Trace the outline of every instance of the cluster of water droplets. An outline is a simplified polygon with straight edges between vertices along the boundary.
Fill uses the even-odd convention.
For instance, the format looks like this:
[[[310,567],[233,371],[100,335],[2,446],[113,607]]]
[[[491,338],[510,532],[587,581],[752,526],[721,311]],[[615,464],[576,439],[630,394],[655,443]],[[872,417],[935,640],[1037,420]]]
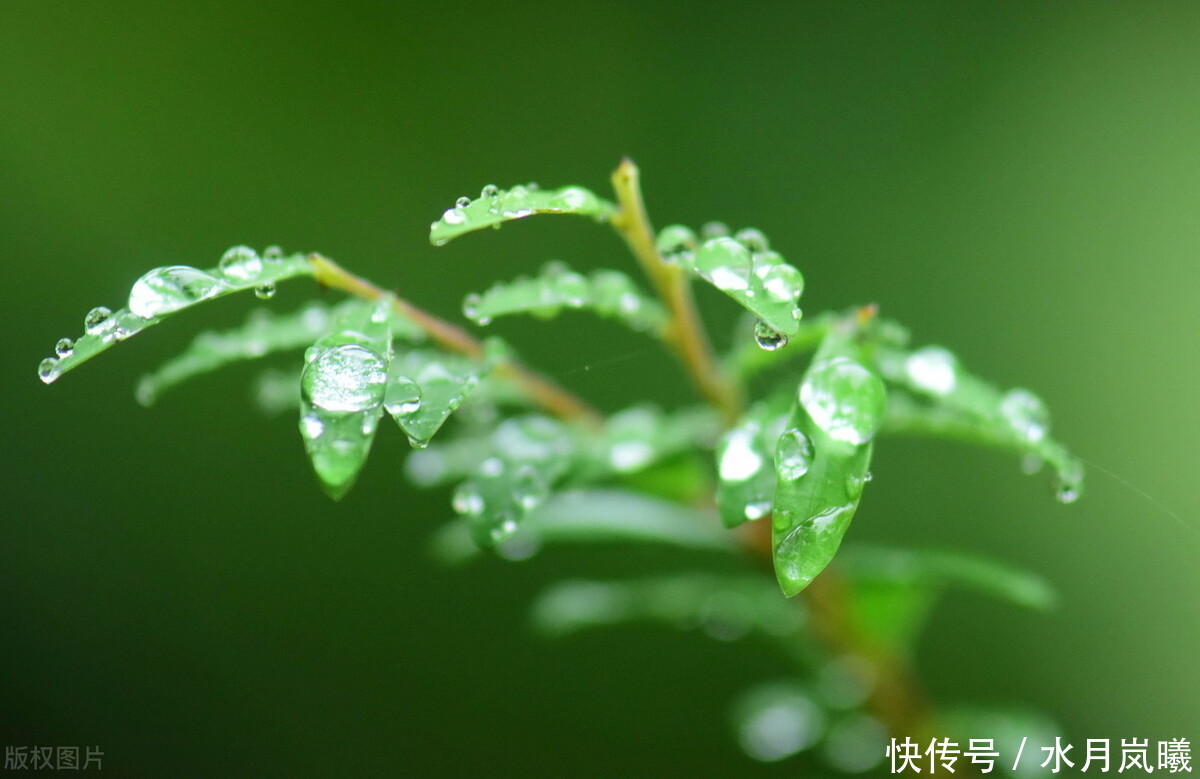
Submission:
[[[660,231],[656,239],[656,249],[664,260],[695,273],[734,299],[759,317],[754,336],[757,344],[765,350],[774,351],[787,345],[788,335],[796,333],[802,313],[797,303],[805,285],[801,273],[770,248],[768,238],[756,228],[745,228],[732,235],[724,223],[712,222],[703,226],[700,238],[690,229],[681,225],[671,225]]]
[[[431,226],[431,240],[436,245],[442,245],[462,233],[488,226],[499,228],[504,221],[524,218],[537,213],[580,213],[602,218],[611,213],[613,207],[585,188],[570,186],[555,190],[542,190],[535,182],[524,185],[518,185],[506,190],[491,184],[485,185],[476,199],[465,196],[459,197],[452,208],[446,210],[440,219]]]

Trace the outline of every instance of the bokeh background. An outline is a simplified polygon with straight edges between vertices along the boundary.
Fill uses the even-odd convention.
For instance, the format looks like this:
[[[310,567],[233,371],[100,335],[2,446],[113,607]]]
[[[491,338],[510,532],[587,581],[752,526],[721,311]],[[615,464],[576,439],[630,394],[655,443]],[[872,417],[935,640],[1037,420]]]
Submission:
[[[871,302],[1000,384],[1033,386],[1050,402],[1059,436],[1116,478],[1093,469],[1084,501],[1064,507],[1002,454],[904,439],[883,442],[852,540],[969,549],[1044,573],[1063,597],[1058,612],[1041,617],[961,594],[942,603],[920,648],[919,667],[939,701],[1019,702],[1055,715],[1073,738],[1200,738],[1197,451],[1200,372],[1200,5],[1060,3],[505,4],[22,2],[0,4],[0,256],[4,265],[0,530],[0,744],[100,745],[111,775],[711,776],[796,775],[796,764],[755,765],[729,736],[727,705],[744,687],[785,671],[783,658],[754,639],[728,644],[645,626],[547,643],[529,631],[524,606],[540,588],[562,576],[649,572],[686,564],[672,553],[624,549],[550,552],[523,564],[492,561],[454,571],[430,560],[427,537],[450,514],[446,493],[419,493],[402,482],[402,437],[386,429],[358,486],[341,504],[326,500],[311,477],[292,418],[264,419],[249,403],[252,367],[205,378],[143,411],[132,400],[133,381],[201,328],[239,320],[255,300],[228,299],[149,331],[47,389],[35,378],[36,363],[98,303],[117,307],[142,271],[161,264],[211,265],[233,243],[321,251],[447,316],[466,293],[558,257],[585,269],[629,263],[614,235],[581,219],[538,219],[432,250],[425,229],[448,204],[488,183],[582,184],[604,192],[609,171],[625,153],[639,161],[656,224],[713,220],[760,227],[807,276],[806,310]],[[691,398],[673,363],[617,328],[579,318],[497,327],[551,374],[610,409],[643,395],[669,406]],[[284,287],[270,305],[286,310],[312,293],[304,282]],[[717,331],[727,333],[733,310],[708,297]]]

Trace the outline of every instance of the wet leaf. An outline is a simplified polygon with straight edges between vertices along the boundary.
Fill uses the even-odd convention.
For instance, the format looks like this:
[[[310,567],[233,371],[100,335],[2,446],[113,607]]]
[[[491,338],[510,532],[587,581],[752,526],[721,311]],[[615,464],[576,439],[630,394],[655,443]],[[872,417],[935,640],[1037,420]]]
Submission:
[[[590,216],[598,220],[606,219],[616,211],[615,205],[598,197],[591,191],[581,187],[570,186],[555,190],[542,190],[531,184],[502,190],[490,185],[484,188],[479,197],[473,200],[463,197],[430,226],[430,242],[436,246],[440,246],[467,232],[500,225],[504,222],[537,214],[576,214]]]

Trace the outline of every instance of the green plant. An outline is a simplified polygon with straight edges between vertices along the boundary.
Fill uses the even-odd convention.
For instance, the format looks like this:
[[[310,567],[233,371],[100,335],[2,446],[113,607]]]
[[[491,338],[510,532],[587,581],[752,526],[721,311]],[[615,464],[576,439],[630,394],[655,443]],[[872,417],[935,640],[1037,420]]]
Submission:
[[[1054,728],[1040,719],[970,710],[933,712],[914,676],[907,656],[936,595],[946,585],[966,586],[1032,608],[1046,608],[1053,596],[1040,578],[958,554],[848,547],[833,561],[865,490],[875,438],[887,434],[913,434],[969,440],[1014,451],[1031,471],[1045,463],[1054,471],[1058,499],[1072,503],[1080,494],[1083,466],[1049,435],[1048,415],[1040,399],[1025,389],[1002,391],[967,372],[951,353],[939,347],[909,348],[909,333],[868,306],[802,318],[798,303],[804,279],[756,229],[666,227],[655,235],[643,207],[636,166],[625,160],[613,174],[615,203],[582,188],[485,187],[478,199],[461,199],[431,226],[430,239],[438,247],[467,232],[542,213],[579,214],[610,225],[625,241],[651,285],[651,296],[620,270],[579,274],[560,263],[465,298],[462,312],[478,326],[514,313],[549,319],[568,309],[589,310],[660,341],[683,365],[702,402],[667,411],[641,404],[607,416],[523,364],[509,345],[493,337],[483,341],[320,256],[234,247],[210,271],[180,266],[154,269],[134,283],[126,309],[93,308],[79,340],[62,339],[38,370],[45,383],[179,310],[240,290],[270,298],[278,282],[304,275],[350,296],[335,307],[315,302],[290,315],[261,310],[236,330],[202,334],[181,354],[140,379],[136,398],[147,406],[176,384],[229,363],[307,347],[296,373],[264,375],[263,402],[299,411],[299,429],[320,485],[336,500],[354,485],[385,412],[395,420],[415,449],[406,466],[418,486],[456,485],[452,504],[460,519],[436,533],[436,548],[448,559],[465,559],[488,547],[517,558],[544,544],[621,540],[668,544],[769,561],[783,595],[755,570],[711,571],[627,581],[568,581],[548,589],[532,608],[535,623],[552,635],[639,618],[703,626],[719,638],[758,630],[779,641],[799,665],[795,678],[753,689],[735,707],[741,743],[756,758],[776,761],[818,743],[833,767],[861,771],[883,757],[881,736],[966,734],[983,721],[1017,737]],[[714,355],[691,295],[694,278],[714,286],[747,311],[743,337],[721,358]],[[452,414],[456,424],[431,443]]]

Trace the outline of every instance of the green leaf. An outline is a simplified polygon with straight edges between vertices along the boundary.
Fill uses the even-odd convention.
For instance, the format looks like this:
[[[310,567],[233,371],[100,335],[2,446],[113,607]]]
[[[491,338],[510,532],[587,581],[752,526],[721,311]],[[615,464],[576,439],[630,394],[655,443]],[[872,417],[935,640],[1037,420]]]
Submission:
[[[798,333],[801,312],[797,304],[804,287],[803,275],[769,247],[763,233],[752,229],[740,231],[735,237],[719,236],[710,238],[693,251],[695,237],[687,228],[675,224],[660,232],[655,244],[663,258],[692,271],[756,315],[763,325],[755,335],[764,349],[775,350],[787,344],[788,337]]]
[[[608,219],[616,210],[616,206],[582,187],[570,186],[555,190],[540,190],[534,183],[503,190],[489,184],[474,201],[463,197],[430,226],[430,240],[433,245],[440,246],[465,233],[488,227],[498,227],[504,222],[542,213],[581,214],[599,220]]]
[[[776,473],[773,463],[777,443],[783,431],[794,401],[790,393],[754,405],[739,422],[722,436],[715,449],[718,474],[717,500],[720,516],[724,525],[731,528],[749,520],[757,520],[771,512],[776,484]]]
[[[930,346],[914,351],[885,346],[879,349],[876,357],[880,372],[889,380],[905,388],[907,393],[894,393],[886,421],[886,431],[960,439],[1009,450],[1025,456],[1027,470],[1034,473],[1043,462],[1054,468],[1057,496],[1063,503],[1075,502],[1082,493],[1084,470],[1082,462],[1050,436],[1050,417],[1045,405],[1032,391],[1020,388],[1003,391],[966,371],[951,352],[941,347]]]
[[[395,357],[390,367],[384,403],[388,412],[406,434],[411,445],[416,448],[424,448],[450,415],[457,410],[465,398],[478,384],[482,375],[489,368],[486,364],[455,355],[450,355],[430,350],[414,350]]]
[[[258,374],[252,386],[252,399],[259,411],[270,418],[298,410],[301,401],[300,382],[301,370],[284,370],[274,367],[265,369]]]
[[[960,552],[925,550],[904,550],[856,546],[844,551],[838,559],[839,570],[855,582],[875,582],[899,586],[920,586],[938,588],[949,586],[958,586],[1026,608],[1039,611],[1049,610],[1057,603],[1054,591],[1042,577],[1001,563]]]
[[[252,312],[241,327],[224,331],[207,331],[199,334],[185,350],[139,380],[135,396],[142,405],[151,406],[162,393],[189,379],[215,370],[233,362],[260,358],[275,352],[306,347],[329,329],[334,314],[325,304],[313,301],[297,311],[279,315],[268,309],[259,309]],[[337,310],[346,310],[366,304],[351,300]]]
[[[247,247],[234,247],[225,254],[217,268],[201,270],[187,266],[159,267],[145,274],[135,283],[130,293],[127,307],[114,312],[103,306],[93,308],[84,319],[84,335],[76,339],[63,338],[55,345],[55,356],[46,358],[39,364],[39,378],[47,384],[108,348],[158,323],[171,314],[202,302],[245,290],[255,290],[264,298],[273,294],[276,282],[302,275],[313,275],[312,267],[304,255],[298,254],[284,258],[277,250],[268,250],[262,257]]]
[[[548,635],[561,636],[582,630],[638,621],[658,622],[681,628],[701,627],[713,637],[728,640],[739,638],[754,630],[773,636],[794,634],[802,624],[802,613],[778,595],[761,577],[750,575],[719,575],[698,573],[613,582],[578,580],[560,582],[547,589],[534,601],[531,618],[537,628]]]
[[[463,303],[464,316],[483,326],[497,317],[519,313],[528,314],[547,319],[557,316],[564,308],[592,310],[602,316],[615,319],[635,330],[659,332],[668,320],[666,310],[655,300],[646,296],[626,274],[610,270],[593,271],[590,278],[573,271],[563,263],[553,262],[545,265],[537,277],[523,276],[509,282],[497,283],[482,294],[474,293],[467,295]]]
[[[856,330],[841,325],[831,329],[802,382],[798,394],[800,402],[778,442],[776,453],[777,484],[772,519],[772,536],[776,574],[783,591],[790,597],[801,591],[831,562],[858,506],[864,485],[868,480],[873,438],[883,420],[885,397],[882,381],[862,364]]]
[[[375,304],[348,308],[335,320],[331,332],[306,351],[301,383],[302,396],[299,428],[314,470],[327,493],[336,500],[342,497],[352,486],[368,455],[383,409],[391,347],[390,301],[386,298]]]
[[[734,539],[722,531],[710,513],[632,492],[610,489],[580,489],[557,493],[529,513],[512,536],[496,545],[501,556],[524,559],[546,544],[627,542],[636,543],[656,543],[689,549],[731,552],[735,550]],[[435,537],[434,545],[440,557],[449,562],[460,562],[476,555],[482,550],[472,539],[466,522],[452,522],[444,526]]]
[[[491,454],[480,462],[468,479],[458,486],[453,496],[453,507],[458,514],[466,518],[476,543],[482,546],[491,546],[513,535],[528,512],[537,506],[549,495],[551,487],[573,465],[576,448],[570,432],[559,422],[539,414],[507,419],[498,425],[490,440]]]

